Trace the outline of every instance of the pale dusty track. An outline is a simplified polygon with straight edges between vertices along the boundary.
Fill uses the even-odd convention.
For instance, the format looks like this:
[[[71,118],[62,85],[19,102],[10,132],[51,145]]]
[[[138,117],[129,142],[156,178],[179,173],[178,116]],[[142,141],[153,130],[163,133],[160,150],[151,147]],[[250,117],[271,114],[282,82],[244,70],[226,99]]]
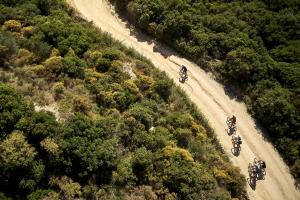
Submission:
[[[140,53],[151,60],[156,67],[165,72],[173,79],[175,83],[183,88],[191,99],[199,108],[209,121],[210,124],[214,129],[222,146],[230,158],[233,164],[239,167],[244,175],[248,178],[248,164],[256,157],[265,160],[267,164],[267,175],[265,180],[256,182],[256,190],[253,190],[247,185],[248,194],[251,199],[276,200],[287,200],[300,199],[300,192],[295,188],[293,179],[289,173],[288,169],[281,158],[278,153],[271,144],[263,139],[260,130],[257,129],[253,120],[247,112],[245,105],[230,98],[225,93],[223,87],[195,64],[179,56],[171,50],[163,45],[155,43],[157,47],[154,48],[154,44],[149,37],[142,34],[132,34],[125,22],[120,20],[114,12],[112,8],[105,0],[67,0],[69,4],[75,8],[86,20],[91,21],[98,27],[107,32],[127,46],[132,47]],[[238,132],[241,136],[243,140],[241,154],[237,157],[233,156],[231,152],[232,145],[231,139],[226,132],[226,118],[234,113],[237,117],[238,127]],[[189,81],[185,84],[179,84],[178,77],[179,66],[174,63],[183,64],[188,65],[189,75]],[[169,56],[165,57],[160,52]],[[159,47],[159,52],[155,51]]]

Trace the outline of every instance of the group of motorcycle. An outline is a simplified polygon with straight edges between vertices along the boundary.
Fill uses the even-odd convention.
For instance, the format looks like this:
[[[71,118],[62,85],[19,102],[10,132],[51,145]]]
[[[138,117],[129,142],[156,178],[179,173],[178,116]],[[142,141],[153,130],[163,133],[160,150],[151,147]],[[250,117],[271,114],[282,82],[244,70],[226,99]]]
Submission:
[[[253,163],[249,163],[248,168],[249,177],[248,180],[250,186],[254,189],[255,189],[256,181],[259,180],[264,180],[266,175],[266,165],[265,161],[261,160],[257,160],[255,157]],[[242,142],[241,138],[237,133],[236,121],[236,117],[234,115],[230,118],[231,117],[228,117],[226,122],[228,126],[227,132],[232,135],[232,142],[233,146],[232,153],[236,156],[238,156],[241,150],[241,146]]]
[[[266,171],[266,165],[265,161],[261,160],[257,160],[256,157],[253,162],[254,163],[249,163],[248,167],[249,177],[248,181],[250,186],[254,189],[255,189],[256,181],[265,179]],[[228,117],[226,121],[228,127],[227,132],[227,133],[233,137],[231,139],[233,147],[232,150],[233,155],[237,156],[240,154],[242,141],[241,137],[237,134],[236,119],[237,118],[233,115],[232,117]],[[181,83],[185,83],[188,79],[187,71],[187,67],[181,64],[181,68],[179,72],[180,77],[179,80]]]

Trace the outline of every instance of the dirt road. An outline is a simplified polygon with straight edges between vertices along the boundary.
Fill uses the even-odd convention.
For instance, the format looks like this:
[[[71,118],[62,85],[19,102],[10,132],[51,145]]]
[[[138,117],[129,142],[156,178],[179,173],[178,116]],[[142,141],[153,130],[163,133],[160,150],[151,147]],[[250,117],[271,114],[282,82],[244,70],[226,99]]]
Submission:
[[[248,184],[247,189],[250,199],[275,200],[285,200],[300,199],[300,191],[295,188],[293,179],[289,173],[287,167],[279,155],[271,144],[264,140],[250,115],[247,113],[245,105],[229,97],[225,92],[222,86],[215,81],[206,73],[193,63],[182,58],[176,53],[165,46],[158,43],[153,43],[151,38],[139,33],[134,32],[127,27],[126,22],[119,19],[110,6],[105,0],[67,0],[86,20],[91,21],[98,27],[107,32],[127,46],[132,47],[152,61],[155,66],[164,71],[179,85],[183,88],[191,99],[199,108],[209,121],[211,125],[214,129],[222,146],[230,158],[233,164],[239,167],[244,175],[248,178],[248,166],[249,162],[253,161],[254,157],[265,160],[267,164],[267,172],[266,179],[262,181],[258,181],[254,191]],[[226,118],[233,114],[237,115],[237,124],[238,132],[241,136],[243,140],[241,154],[237,157],[233,155],[231,151],[232,147],[231,138],[226,132]],[[188,67],[189,81],[184,84],[179,83],[178,78],[179,66],[174,63],[184,64]]]

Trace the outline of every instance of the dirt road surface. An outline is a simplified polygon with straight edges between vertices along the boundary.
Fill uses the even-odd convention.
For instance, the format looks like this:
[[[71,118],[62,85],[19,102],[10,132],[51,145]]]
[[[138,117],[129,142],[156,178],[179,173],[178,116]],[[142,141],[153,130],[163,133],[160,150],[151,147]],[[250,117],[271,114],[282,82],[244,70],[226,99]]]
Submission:
[[[256,126],[254,121],[248,113],[244,104],[235,100],[230,98],[225,92],[223,87],[195,64],[179,56],[175,52],[163,45],[152,41],[152,38],[146,36],[129,29],[127,23],[121,20],[114,11],[113,7],[104,0],[67,0],[69,4],[75,8],[86,20],[91,21],[98,27],[109,33],[128,47],[132,47],[140,53],[151,60],[156,67],[165,72],[173,79],[176,84],[183,88],[191,99],[199,108],[209,121],[210,124],[214,129],[222,146],[230,158],[233,164],[239,167],[244,175],[248,178],[248,165],[255,157],[266,161],[267,166],[267,170],[266,180],[257,181],[255,191],[247,184],[247,191],[250,199],[260,200],[293,200],[300,199],[300,191],[295,189],[294,181],[282,159],[272,145],[262,137],[261,131]],[[233,114],[237,117],[237,129],[243,141],[241,152],[238,157],[234,156],[231,151],[232,147],[231,138],[226,132],[226,118]],[[188,71],[189,79],[185,84],[181,84],[178,80],[179,67],[176,63],[188,66]]]

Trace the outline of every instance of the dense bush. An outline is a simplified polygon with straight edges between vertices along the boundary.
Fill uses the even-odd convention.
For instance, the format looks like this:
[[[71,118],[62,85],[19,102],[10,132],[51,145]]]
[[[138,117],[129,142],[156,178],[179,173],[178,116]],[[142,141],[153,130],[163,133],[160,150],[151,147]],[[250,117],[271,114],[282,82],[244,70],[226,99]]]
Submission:
[[[206,69],[211,70],[227,84],[236,84],[241,88],[249,109],[260,123],[266,127],[272,140],[287,162],[291,167],[295,178],[299,181],[299,160],[299,144],[300,116],[299,97],[300,79],[299,44],[300,16],[299,12],[300,4],[298,0],[280,1],[261,0],[243,1],[239,0],[227,1],[212,0],[208,1],[194,0],[172,0],[168,1],[158,0],[110,0],[117,3],[120,11],[125,11],[131,21],[150,34],[170,45],[179,52],[192,59]],[[214,58],[223,61],[218,65],[213,65]],[[263,80],[267,80],[276,86],[270,88]]]
[[[154,68],[151,63],[131,49],[127,49],[107,35],[94,28],[90,24],[70,17],[64,4],[59,0],[22,0],[18,1],[0,1],[0,47],[1,61],[7,68],[0,68],[1,77],[0,90],[0,199],[57,199],[187,199],[229,199],[234,196],[245,200],[245,179],[236,167],[232,166],[220,150],[211,130],[203,117],[183,93],[176,88],[168,77]],[[33,110],[42,108],[50,110],[55,113]]]

